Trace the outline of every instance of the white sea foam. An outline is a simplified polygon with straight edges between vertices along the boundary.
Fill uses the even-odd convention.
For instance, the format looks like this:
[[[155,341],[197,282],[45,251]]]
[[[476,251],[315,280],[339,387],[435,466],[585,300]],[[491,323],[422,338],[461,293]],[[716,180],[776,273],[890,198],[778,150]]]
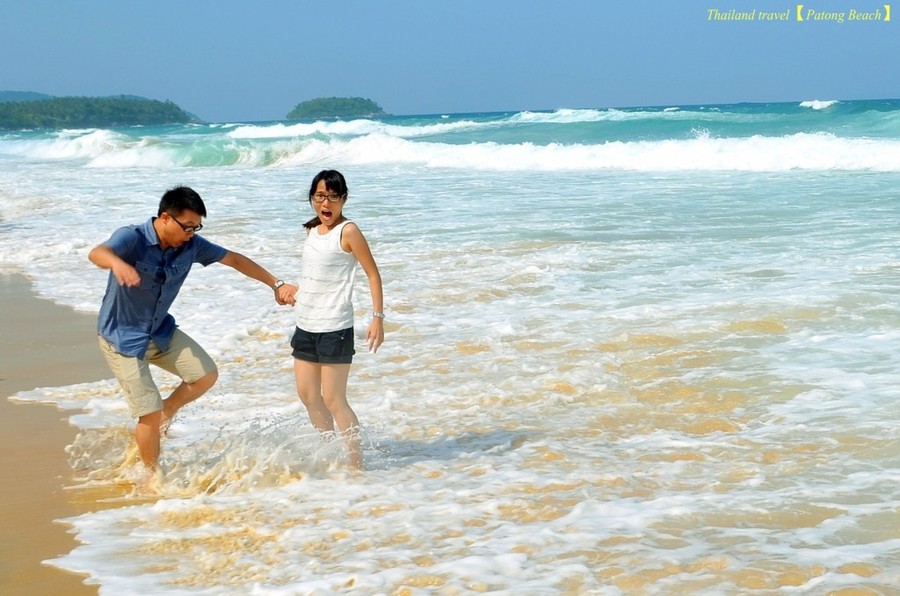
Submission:
[[[561,109],[551,112],[533,112],[527,111],[519,113],[511,117],[510,121],[514,122],[535,123],[561,123],[594,122],[606,120],[618,120],[626,117],[625,112],[614,110],[582,109]]]
[[[839,103],[839,101],[835,100],[812,100],[808,101],[804,101],[800,103],[800,106],[806,108],[810,108],[814,110],[823,110],[828,108]]]
[[[303,152],[295,156],[286,156],[283,163],[298,164],[308,160],[319,162],[338,159],[354,164],[411,164],[442,168],[454,168],[493,171],[591,171],[614,170],[654,172],[687,171],[736,171],[771,172],[794,170],[862,170],[892,172],[900,171],[900,141],[887,140],[845,139],[822,133],[791,135],[787,137],[752,137],[744,139],[717,139],[704,134],[689,140],[611,142],[598,145],[558,145],[475,143],[461,146],[436,143],[412,142],[383,135],[369,135],[349,141],[317,144],[315,148],[305,147]]]
[[[57,137],[49,140],[37,141],[23,141],[11,144],[17,153],[24,156],[37,159],[67,159],[91,157],[99,154],[122,149],[130,143],[128,138],[108,130],[67,130],[59,133]]]
[[[340,137],[350,137],[374,134],[382,134],[402,138],[411,138],[444,134],[454,132],[497,127],[496,123],[478,123],[468,120],[417,126],[413,125],[391,125],[383,122],[370,120],[351,120],[349,121],[318,121],[311,123],[258,125],[238,127],[229,133],[232,138],[254,139],[305,137],[319,134]]]

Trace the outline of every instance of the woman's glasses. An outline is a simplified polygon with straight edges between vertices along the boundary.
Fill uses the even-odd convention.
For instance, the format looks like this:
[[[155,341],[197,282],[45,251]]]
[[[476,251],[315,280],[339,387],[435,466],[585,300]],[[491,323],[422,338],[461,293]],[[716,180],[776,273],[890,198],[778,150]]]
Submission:
[[[330,203],[336,203],[341,201],[346,198],[346,195],[341,195],[333,194],[335,195],[317,194],[312,194],[311,198],[319,205],[327,200]]]

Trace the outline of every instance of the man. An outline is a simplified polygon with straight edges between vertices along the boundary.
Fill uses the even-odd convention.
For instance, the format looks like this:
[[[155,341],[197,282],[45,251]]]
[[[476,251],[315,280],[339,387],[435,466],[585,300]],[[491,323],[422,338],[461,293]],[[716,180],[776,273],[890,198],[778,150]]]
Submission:
[[[208,354],[193,340],[178,328],[169,310],[194,262],[205,266],[217,262],[230,266],[246,276],[272,287],[278,304],[291,303],[294,287],[285,284],[251,259],[210,242],[198,235],[207,211],[201,197],[190,187],[176,187],[166,192],[160,202],[157,216],[142,224],[120,228],[105,242],[90,250],[89,259],[100,268],[111,270],[99,315],[98,330],[101,351],[124,392],[133,416],[137,418],[135,437],[141,459],[151,477],[157,477],[161,429],[167,426],[180,408],[198,398],[213,386],[218,376],[216,365]],[[182,378],[181,384],[164,401],[150,373],[150,363],[160,367]]]

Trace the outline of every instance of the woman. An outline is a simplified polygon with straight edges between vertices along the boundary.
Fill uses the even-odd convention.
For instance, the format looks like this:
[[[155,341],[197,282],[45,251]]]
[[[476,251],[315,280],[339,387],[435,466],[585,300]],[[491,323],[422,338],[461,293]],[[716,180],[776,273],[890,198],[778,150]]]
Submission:
[[[364,467],[359,422],[347,399],[347,386],[354,348],[354,318],[352,298],[357,262],[368,277],[373,306],[372,319],[365,334],[369,350],[375,352],[384,340],[383,290],[381,276],[364,235],[356,224],[346,219],[342,212],[348,197],[348,188],[343,175],[334,170],[324,170],[313,179],[309,193],[309,202],[317,216],[304,224],[308,234],[302,252],[302,272],[295,298],[296,329],[291,342],[298,396],[306,408],[311,422],[321,433],[333,433],[336,427],[345,439],[351,465],[359,469]]]

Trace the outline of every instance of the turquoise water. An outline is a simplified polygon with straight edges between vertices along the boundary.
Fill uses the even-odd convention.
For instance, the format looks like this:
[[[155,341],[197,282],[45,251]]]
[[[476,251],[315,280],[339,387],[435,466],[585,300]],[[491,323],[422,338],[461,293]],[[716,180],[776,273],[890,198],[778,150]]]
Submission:
[[[486,170],[606,170],[714,170],[731,169],[757,171],[797,169],[892,170],[900,136],[900,100],[752,104],[616,109],[569,109],[546,112],[393,116],[375,120],[299,122],[234,123],[117,130],[9,133],[1,136],[0,155],[56,159],[80,159],[93,167],[210,167],[231,166],[254,167],[298,165],[334,160],[347,164],[381,163],[440,166]]]
[[[107,593],[530,593],[826,593],[848,588],[887,592],[900,583],[898,463],[900,459],[898,256],[900,241],[900,101],[893,100],[395,117],[347,122],[221,123],[180,128],[35,132],[0,136],[0,268],[26,271],[44,296],[96,313],[106,277],[87,263],[86,252],[119,225],[148,217],[167,186],[190,183],[204,196],[209,213],[203,236],[251,256],[286,280],[296,276],[309,180],[320,168],[335,167],[346,173],[351,191],[346,213],[364,229],[385,279],[387,339],[378,355],[359,353],[350,380],[351,399],[365,429],[368,471],[360,477],[343,470],[340,449],[318,442],[295,397],[287,346],[292,313],[273,304],[269,291],[222,266],[195,271],[173,310],[177,320],[217,358],[222,378],[210,394],[184,411],[163,448],[168,493],[156,503],[126,497],[122,507],[69,519],[83,545],[51,564],[88,573]],[[21,392],[16,400],[53,402],[71,411],[80,435],[68,451],[79,483],[90,486],[126,485],[135,473],[128,455],[130,420],[113,381]],[[370,303],[363,277],[357,291],[358,334],[366,326]]]

